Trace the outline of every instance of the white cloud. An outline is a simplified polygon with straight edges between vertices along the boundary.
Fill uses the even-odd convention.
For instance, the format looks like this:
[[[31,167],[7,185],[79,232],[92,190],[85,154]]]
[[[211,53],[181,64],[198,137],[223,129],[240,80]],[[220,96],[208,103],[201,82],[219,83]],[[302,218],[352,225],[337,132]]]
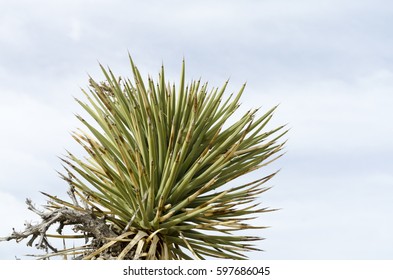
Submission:
[[[0,169],[3,171],[0,176],[0,184],[3,190],[11,191],[14,193],[23,194],[24,192],[26,196],[32,195],[25,192],[29,189],[35,192],[39,191],[35,188],[41,187],[48,180],[44,178],[49,174],[53,172],[54,176],[53,168],[47,158],[43,156],[41,158],[28,152],[23,152],[17,149],[1,149],[0,162],[1,160]]]
[[[3,149],[8,149],[12,147],[21,151],[33,151],[36,153],[43,152],[47,149],[59,145],[56,141],[67,133],[67,123],[71,123],[72,116],[67,117],[62,115],[60,110],[44,100],[36,98],[31,95],[8,92],[9,93],[2,92],[2,101],[0,105],[0,118],[3,124],[3,129],[5,137],[2,139]]]
[[[363,76],[355,77],[350,81],[324,79],[298,83],[291,80],[285,83],[264,86],[263,82],[248,87],[249,98],[244,107],[253,107],[254,101],[259,99],[261,104],[268,104],[272,106],[280,103],[276,117],[276,123],[288,123],[291,128],[289,145],[300,151],[313,153],[316,151],[330,153],[355,153],[360,149],[379,151],[382,150],[391,152],[390,145],[393,139],[393,128],[382,121],[393,117],[393,113],[390,108],[393,104],[391,96],[393,89],[393,72],[386,69],[378,69]]]
[[[23,95],[13,92],[9,92],[1,96],[2,100],[0,104],[0,119],[2,123],[2,129],[3,133],[0,139],[0,169],[4,171],[0,174],[0,184],[1,190],[20,195],[22,200],[26,197],[35,197],[39,195],[37,191],[47,191],[53,189],[60,189],[63,194],[65,189],[57,187],[63,183],[58,177],[55,170],[61,171],[60,160],[56,157],[63,155],[66,148],[72,148],[76,146],[71,137],[69,132],[75,128],[77,123],[71,111],[66,110],[65,114],[62,108],[58,108],[59,104],[37,98],[27,95]],[[74,102],[71,98],[69,102]]]
[[[24,45],[26,45],[29,36],[28,35],[25,28],[25,22],[22,18],[16,17],[12,15],[4,15],[0,17],[0,43],[8,47],[15,48],[19,48]]]
[[[75,19],[71,19],[69,29],[68,35],[71,39],[75,41],[79,41],[81,38],[82,31],[81,22],[77,19],[73,18]]]

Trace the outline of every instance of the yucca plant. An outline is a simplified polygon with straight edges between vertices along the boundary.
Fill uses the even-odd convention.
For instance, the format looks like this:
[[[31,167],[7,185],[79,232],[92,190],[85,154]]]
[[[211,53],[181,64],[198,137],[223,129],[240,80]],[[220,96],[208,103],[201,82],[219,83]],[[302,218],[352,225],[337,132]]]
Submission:
[[[30,246],[39,236],[38,247],[53,249],[41,258],[46,258],[57,255],[86,259],[197,259],[214,258],[247,259],[246,252],[258,249],[254,243],[262,237],[244,235],[244,230],[265,228],[250,222],[261,213],[272,211],[256,202],[260,194],[269,189],[263,186],[275,173],[266,175],[259,179],[242,185],[234,185],[231,181],[267,165],[280,156],[284,143],[279,141],[286,132],[282,126],[268,130],[267,125],[271,119],[275,107],[258,117],[257,110],[248,111],[238,120],[230,120],[238,108],[245,84],[237,94],[225,97],[227,82],[220,88],[208,89],[208,84],[197,80],[186,84],[184,60],[181,71],[180,82],[177,86],[166,83],[163,66],[156,82],[149,78],[146,83],[130,57],[133,80],[115,77],[111,70],[101,66],[106,81],[97,82],[90,78],[90,89],[85,94],[87,103],[76,100],[92,119],[77,116],[87,130],[79,130],[72,137],[87,151],[87,158],[79,158],[70,152],[63,158],[65,171],[60,175],[70,186],[70,202],[45,193],[50,199],[45,211],[38,211],[28,199],[29,208],[42,217],[42,223],[34,226],[29,225],[24,232],[15,232],[5,240],[14,239],[18,241],[31,235]],[[82,246],[56,250],[49,242],[50,237],[68,239],[85,238],[86,243]],[[76,234],[63,235],[63,227],[72,225]],[[56,234],[48,234],[48,228],[55,223],[60,224]]]

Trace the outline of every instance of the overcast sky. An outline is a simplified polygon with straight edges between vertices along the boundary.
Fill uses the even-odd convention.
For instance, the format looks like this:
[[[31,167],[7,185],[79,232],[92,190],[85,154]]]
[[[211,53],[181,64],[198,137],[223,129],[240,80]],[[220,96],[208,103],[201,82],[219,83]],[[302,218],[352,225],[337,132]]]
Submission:
[[[219,86],[230,77],[229,93],[238,90],[243,82],[248,81],[241,110],[258,107],[266,110],[280,103],[272,125],[287,124],[290,129],[285,155],[268,170],[283,169],[269,184],[275,186],[261,197],[263,205],[282,210],[263,215],[259,222],[272,227],[259,233],[267,239],[259,244],[266,252],[249,255],[254,259],[393,259],[393,28],[393,2],[388,0],[336,0],[184,1],[89,1],[85,0],[51,1],[0,1],[0,213],[1,217],[0,236],[8,235],[14,228],[22,230],[24,220],[38,220],[25,206],[24,199],[30,196],[38,205],[46,202],[39,190],[64,197],[68,186],[58,178],[55,170],[61,170],[59,158],[66,148],[75,151],[79,149],[70,136],[69,132],[80,126],[73,114],[81,111],[72,98],[82,96],[80,88],[86,88],[89,74],[98,79],[102,78],[97,62],[111,67],[116,74],[129,76],[128,50],[145,78],[149,74],[155,78],[163,62],[172,82],[178,78],[183,56],[186,60],[188,78],[209,81],[210,86]],[[14,242],[0,243],[0,259],[12,259],[34,251],[28,249],[23,241],[20,245]],[[249,179],[267,172],[263,170]]]

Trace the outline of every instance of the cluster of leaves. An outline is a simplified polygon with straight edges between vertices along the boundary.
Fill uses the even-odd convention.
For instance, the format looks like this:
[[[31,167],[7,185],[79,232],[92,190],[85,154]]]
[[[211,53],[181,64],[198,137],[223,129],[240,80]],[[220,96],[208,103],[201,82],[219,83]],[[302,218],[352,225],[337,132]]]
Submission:
[[[184,60],[178,87],[166,83],[163,66],[156,84],[151,78],[144,82],[137,68],[130,58],[134,80],[116,78],[110,70],[101,66],[106,81],[99,83],[90,78],[90,91],[85,92],[87,103],[77,100],[86,112],[93,118],[95,124],[77,115],[88,131],[79,130],[73,134],[74,139],[85,149],[89,156],[83,160],[70,153],[63,159],[66,172],[62,177],[70,184],[74,199],[72,204],[49,194],[52,209],[67,208],[82,212],[89,210],[94,216],[105,220],[114,234],[105,238],[84,253],[85,260],[97,257],[111,248],[119,259],[131,258],[140,259],[203,259],[207,257],[238,259],[245,259],[244,251],[258,250],[254,244],[261,237],[236,235],[239,230],[264,228],[247,222],[260,214],[271,210],[267,208],[261,208],[255,200],[267,189],[263,186],[274,174],[243,185],[228,187],[228,182],[262,167],[279,157],[284,143],[278,142],[286,132],[282,126],[265,131],[275,109],[271,109],[258,118],[256,109],[249,111],[232,124],[228,121],[238,108],[245,84],[237,94],[224,98],[227,82],[220,88],[208,89],[208,84],[196,80],[186,85]],[[116,252],[113,248],[117,245],[121,245]]]

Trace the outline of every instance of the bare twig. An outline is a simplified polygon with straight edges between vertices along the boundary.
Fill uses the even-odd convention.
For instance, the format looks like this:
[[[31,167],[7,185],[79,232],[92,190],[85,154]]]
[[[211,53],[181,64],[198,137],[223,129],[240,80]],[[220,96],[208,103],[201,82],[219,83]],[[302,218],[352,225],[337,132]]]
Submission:
[[[26,222],[24,231],[17,232],[14,228],[11,235],[5,237],[1,237],[0,241],[8,241],[13,240],[19,242],[27,238],[30,238],[26,245],[32,246],[35,240],[39,239],[35,245],[38,249],[50,250],[55,252],[59,251],[49,243],[47,233],[50,227],[55,223],[59,223],[60,225],[57,231],[60,235],[64,225],[74,225],[77,232],[78,231],[82,231],[85,236],[93,236],[96,242],[100,242],[109,237],[115,237],[118,235],[106,224],[105,219],[97,217],[89,210],[77,210],[66,207],[63,207],[46,211],[42,211],[36,208],[30,199],[26,199],[26,204],[28,205],[28,209],[35,213],[41,217],[41,222],[35,225]],[[72,190],[70,190],[69,194],[73,194]]]

